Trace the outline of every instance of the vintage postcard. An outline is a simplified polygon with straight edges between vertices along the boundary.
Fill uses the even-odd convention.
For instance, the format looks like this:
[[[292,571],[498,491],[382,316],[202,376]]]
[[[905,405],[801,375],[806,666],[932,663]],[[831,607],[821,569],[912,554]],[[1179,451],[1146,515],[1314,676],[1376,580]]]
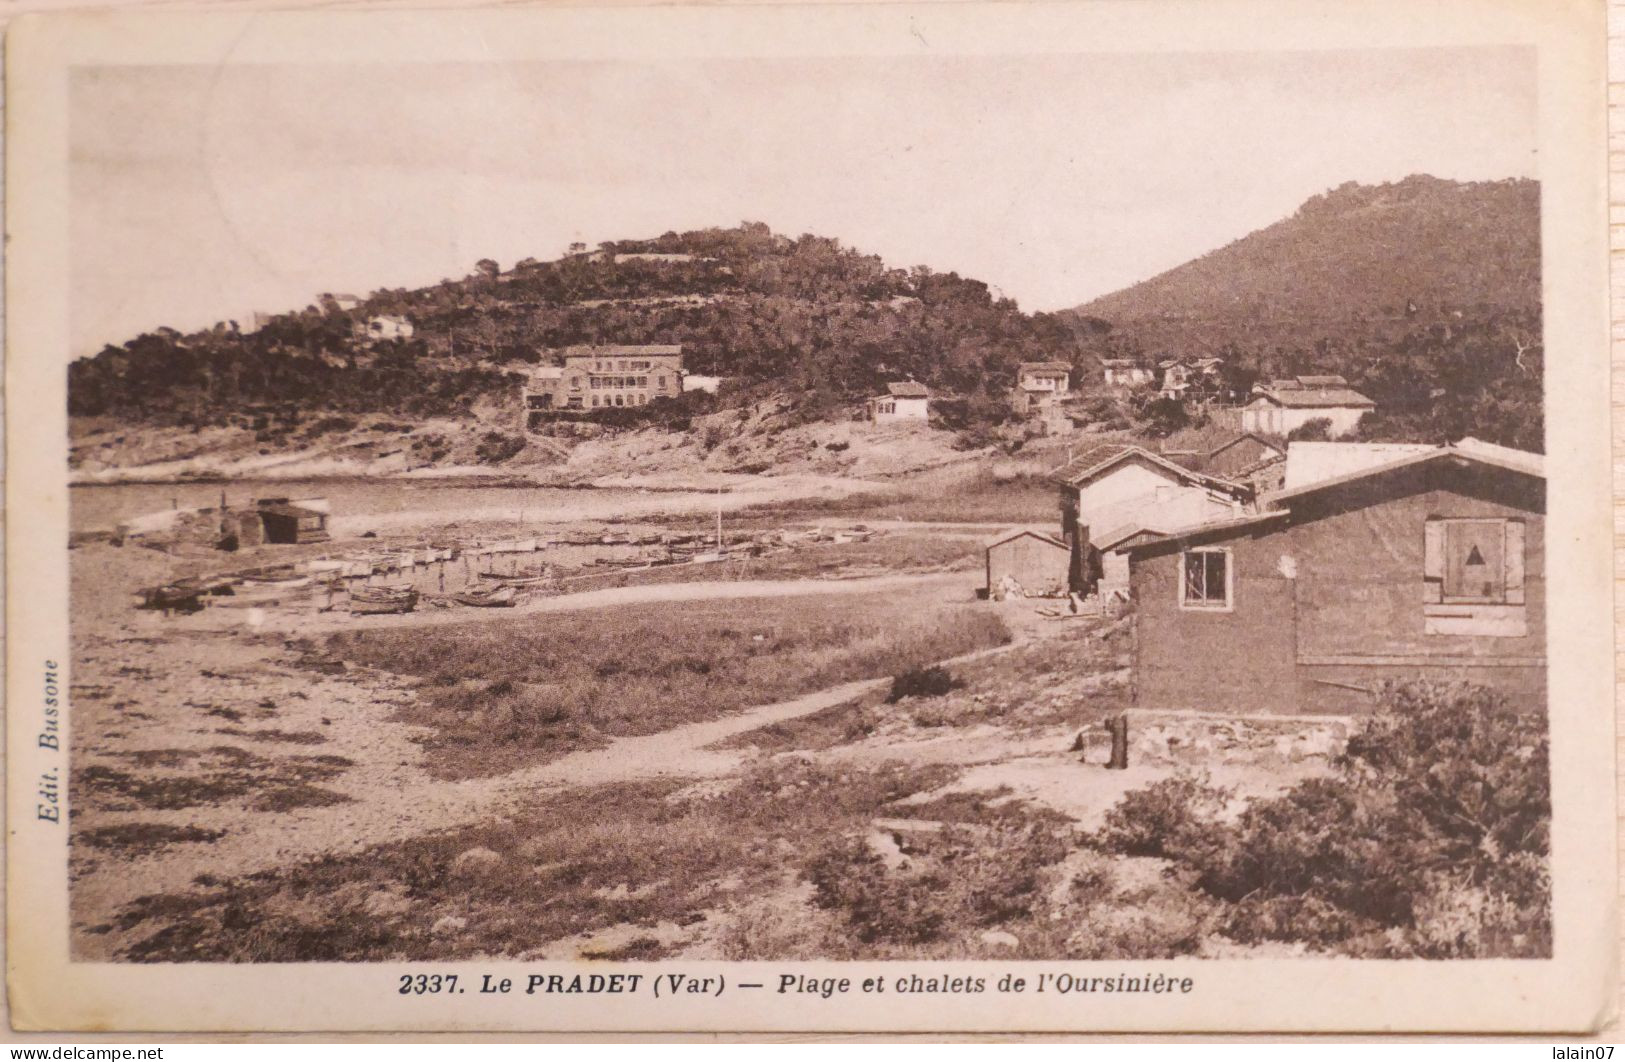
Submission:
[[[1602,7],[1588,3],[1215,0],[1143,3],[799,4],[43,17],[16,22],[7,46],[8,993],[18,1028],[128,1030],[1052,1031],[1588,1031],[1612,1012],[1616,942]]]

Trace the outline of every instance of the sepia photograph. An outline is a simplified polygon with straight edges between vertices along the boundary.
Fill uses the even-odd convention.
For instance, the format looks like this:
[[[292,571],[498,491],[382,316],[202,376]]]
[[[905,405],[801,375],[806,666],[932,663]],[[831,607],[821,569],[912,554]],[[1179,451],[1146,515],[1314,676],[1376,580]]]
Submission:
[[[476,61],[271,49],[190,59],[143,54],[63,63],[53,90],[61,111],[61,348],[26,350],[56,390],[8,391],[14,441],[28,405],[53,406],[38,457],[64,514],[61,648],[10,668],[47,715],[22,723],[30,754],[58,756],[10,814],[64,845],[64,961],[102,973],[337,964],[383,968],[392,994],[458,993],[457,964],[523,964],[543,993],[597,992],[616,973],[683,971],[671,991],[819,997],[839,990],[796,964],[892,963],[895,992],[936,999],[1011,991],[1004,970],[1041,962],[1052,994],[1180,995],[1216,963],[1408,960],[1435,969],[1554,958],[1554,717],[1548,624],[1595,615],[1588,598],[1548,605],[1548,572],[1606,553],[1606,524],[1547,529],[1548,483],[1589,458],[1548,441],[1592,408],[1549,401],[1549,369],[1598,396],[1595,350],[1551,344],[1551,186],[1540,50],[1531,40],[1003,50],[940,46],[925,4],[886,48],[611,49]],[[1604,697],[1561,699],[1607,746],[1613,723]],[[14,538],[7,581],[33,564]],[[1611,940],[1612,907],[1584,914]]]

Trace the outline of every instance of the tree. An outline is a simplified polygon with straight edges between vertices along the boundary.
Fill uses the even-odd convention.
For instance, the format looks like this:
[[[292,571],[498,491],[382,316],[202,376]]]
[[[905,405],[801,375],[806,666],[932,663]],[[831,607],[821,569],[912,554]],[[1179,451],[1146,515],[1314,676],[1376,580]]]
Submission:
[[[1330,441],[1332,421],[1325,417],[1317,417],[1309,420],[1287,434],[1287,441]]]
[[[475,265],[476,271],[482,275],[489,278],[496,278],[500,273],[500,265],[493,259],[486,258],[478,261]]]

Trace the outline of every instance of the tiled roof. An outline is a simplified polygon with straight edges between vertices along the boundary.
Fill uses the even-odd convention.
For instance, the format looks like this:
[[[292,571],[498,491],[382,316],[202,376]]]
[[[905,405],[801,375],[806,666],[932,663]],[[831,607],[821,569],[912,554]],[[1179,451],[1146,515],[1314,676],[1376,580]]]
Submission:
[[[1069,363],[1061,361],[1045,361],[1041,362],[1020,363],[1019,372],[1023,373],[1032,372],[1057,372],[1070,373],[1071,367]]]
[[[928,398],[930,394],[929,390],[922,384],[912,381],[887,384],[887,390],[890,397],[907,398]]]
[[[1231,481],[1193,471],[1178,464],[1166,457],[1129,444],[1104,444],[1089,449],[1054,472],[1053,477],[1060,482],[1075,486],[1098,471],[1103,471],[1126,457],[1137,456],[1169,471],[1189,483],[1199,484],[1234,493],[1245,490]]]
[[[679,344],[638,345],[626,345],[617,344],[596,346],[586,345],[577,345],[566,347],[562,353],[565,358],[590,357],[631,357],[666,356],[681,355],[683,347]]]
[[[1270,400],[1288,408],[1375,407],[1374,401],[1356,391],[1346,388],[1287,388],[1277,389],[1272,387],[1260,393],[1258,397]]]

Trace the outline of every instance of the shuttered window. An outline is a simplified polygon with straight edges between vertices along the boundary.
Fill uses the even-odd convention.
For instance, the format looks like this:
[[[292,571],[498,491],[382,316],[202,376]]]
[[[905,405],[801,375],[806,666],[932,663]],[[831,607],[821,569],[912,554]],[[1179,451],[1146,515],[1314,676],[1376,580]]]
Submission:
[[[1426,522],[1424,536],[1424,603],[1432,604],[1524,604],[1525,525],[1521,520],[1493,519],[1435,519]]]

